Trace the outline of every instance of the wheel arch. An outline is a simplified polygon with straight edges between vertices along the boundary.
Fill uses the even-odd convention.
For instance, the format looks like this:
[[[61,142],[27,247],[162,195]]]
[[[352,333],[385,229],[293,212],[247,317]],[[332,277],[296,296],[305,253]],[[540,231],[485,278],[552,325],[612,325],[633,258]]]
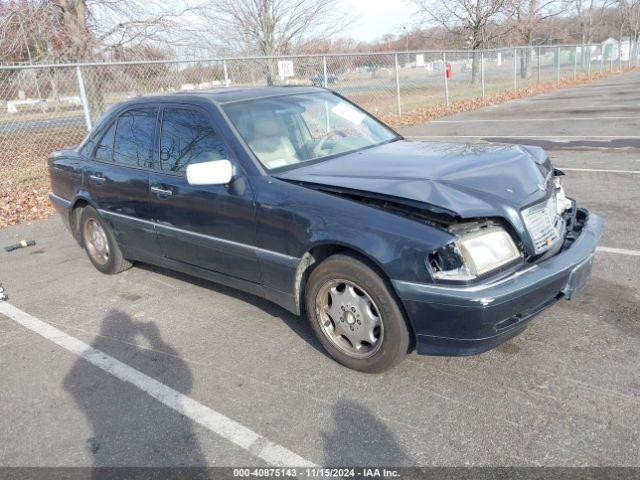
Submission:
[[[314,244],[304,253],[297,267],[295,278],[294,292],[296,304],[298,307],[298,312],[302,314],[304,307],[304,297],[305,289],[308,277],[315,267],[325,259],[332,255],[339,254],[346,254],[351,256],[364,263],[376,271],[391,287],[392,292],[397,296],[391,285],[390,278],[378,260],[372,257],[355,246],[337,241],[322,241]]]
[[[295,299],[298,310],[297,314],[304,314],[304,297],[308,278],[314,268],[327,258],[336,254],[343,254],[348,255],[363,263],[375,271],[384,280],[388,287],[391,294],[395,299],[404,317],[410,336],[410,348],[412,351],[415,347],[415,333],[412,325],[406,312],[403,304],[394,288],[390,277],[386,272],[380,262],[360,249],[351,245],[339,242],[331,241],[323,241],[315,244],[304,253],[298,265],[295,277]]]
[[[97,210],[97,206],[92,201],[88,195],[79,194],[73,201],[69,211],[69,219],[72,233],[76,241],[83,247],[82,238],[79,227],[80,219],[83,209],[90,206]]]

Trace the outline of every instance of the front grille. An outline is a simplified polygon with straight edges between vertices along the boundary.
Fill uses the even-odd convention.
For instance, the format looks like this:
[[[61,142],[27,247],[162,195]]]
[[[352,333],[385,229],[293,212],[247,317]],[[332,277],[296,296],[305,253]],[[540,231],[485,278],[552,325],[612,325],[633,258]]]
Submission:
[[[533,242],[536,254],[543,253],[553,246],[562,236],[562,219],[557,213],[556,198],[552,196],[546,201],[523,210],[522,214],[525,224]]]

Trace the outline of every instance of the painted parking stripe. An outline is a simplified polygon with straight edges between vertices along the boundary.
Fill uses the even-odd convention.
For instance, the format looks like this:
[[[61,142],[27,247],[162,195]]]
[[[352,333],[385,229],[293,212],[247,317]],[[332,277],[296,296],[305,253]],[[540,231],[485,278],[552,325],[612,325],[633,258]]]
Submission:
[[[405,135],[405,138],[414,139],[448,138],[494,138],[533,139],[636,139],[640,140],[640,136],[622,135],[540,135],[510,135],[488,134],[481,135]]]
[[[606,173],[615,173],[636,174],[640,174],[640,171],[636,170],[630,170],[608,169],[603,169],[581,168],[557,167],[561,170],[566,171],[583,172]]]
[[[616,254],[628,255],[633,256],[640,256],[640,250],[633,250],[616,248],[603,246],[599,246],[596,251]]]
[[[135,386],[163,404],[272,465],[277,466],[315,466],[311,462],[284,447],[269,440],[239,423],[212,409],[190,398],[135,369],[75,338],[45,322],[36,318],[6,302],[0,302],[0,312],[24,327],[47,339],[116,377]]]
[[[516,120],[518,123],[529,122],[570,121],[589,121],[612,120],[619,120],[640,119],[640,116],[604,116],[602,117],[573,117],[551,118],[518,118],[517,120],[511,119],[464,119],[458,120],[452,119],[433,120],[428,123],[512,123]]]

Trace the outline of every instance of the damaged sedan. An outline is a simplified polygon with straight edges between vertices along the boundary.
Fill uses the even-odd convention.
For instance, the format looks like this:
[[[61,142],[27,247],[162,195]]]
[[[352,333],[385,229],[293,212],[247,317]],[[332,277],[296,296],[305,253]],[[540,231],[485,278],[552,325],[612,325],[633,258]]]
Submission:
[[[500,144],[465,144],[409,141],[340,95],[316,87],[271,87],[194,92],[135,99],[111,108],[78,147],[53,153],[49,161],[53,203],[94,266],[103,273],[115,274],[138,262],[149,263],[221,283],[265,298],[298,315],[304,314],[325,350],[339,363],[362,372],[381,372],[399,363],[410,350],[432,355],[467,355],[485,352],[522,332],[533,317],[560,299],[572,299],[586,283],[602,228],[601,219],[564,195],[561,170],[555,169],[541,148]]]

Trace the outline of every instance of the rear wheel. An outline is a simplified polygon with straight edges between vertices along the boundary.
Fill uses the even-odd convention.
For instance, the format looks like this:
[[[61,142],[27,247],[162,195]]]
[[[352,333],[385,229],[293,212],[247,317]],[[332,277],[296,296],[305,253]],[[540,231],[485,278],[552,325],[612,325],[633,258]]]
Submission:
[[[83,245],[90,260],[97,269],[103,273],[110,274],[118,273],[131,267],[132,264],[124,258],[112,231],[100,217],[94,208],[88,206],[83,209],[80,219],[80,232]]]
[[[305,295],[307,315],[312,327],[318,338],[330,355],[340,363],[350,368],[369,373],[378,373],[393,367],[405,357],[409,347],[409,332],[402,312],[388,284],[374,269],[350,255],[337,254],[328,258],[315,268],[309,278]]]

